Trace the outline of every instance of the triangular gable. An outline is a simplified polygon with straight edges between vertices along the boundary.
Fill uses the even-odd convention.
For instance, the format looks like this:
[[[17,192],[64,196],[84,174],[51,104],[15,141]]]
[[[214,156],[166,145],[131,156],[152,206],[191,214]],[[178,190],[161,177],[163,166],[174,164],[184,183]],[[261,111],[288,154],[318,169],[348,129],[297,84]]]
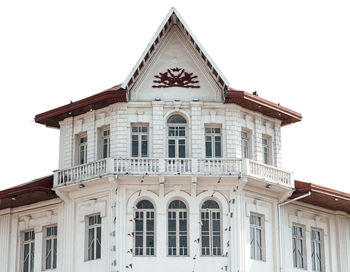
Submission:
[[[171,8],[170,12],[169,12],[146,48],[141,57],[136,64],[129,75],[123,83],[121,88],[127,89],[129,93],[130,91],[138,80],[143,71],[152,58],[154,54],[158,51],[157,49],[172,27],[173,25],[177,25],[180,30],[188,40],[191,45],[196,53],[198,57],[202,62],[206,68],[208,72],[214,80],[220,89],[224,92],[229,85],[229,83],[227,80],[198,41],[181,16],[175,8]]]

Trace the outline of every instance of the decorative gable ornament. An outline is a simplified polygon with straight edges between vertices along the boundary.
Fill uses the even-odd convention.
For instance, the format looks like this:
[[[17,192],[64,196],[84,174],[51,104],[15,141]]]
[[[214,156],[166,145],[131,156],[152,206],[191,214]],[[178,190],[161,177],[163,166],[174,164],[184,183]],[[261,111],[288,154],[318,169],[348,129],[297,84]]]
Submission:
[[[170,68],[164,73],[159,72],[159,75],[155,75],[156,80],[152,82],[159,84],[151,86],[154,88],[168,88],[173,87],[194,88],[200,88],[200,86],[196,84],[200,82],[197,80],[195,80],[199,77],[190,73],[186,72],[184,68],[180,68],[176,67],[174,68]]]

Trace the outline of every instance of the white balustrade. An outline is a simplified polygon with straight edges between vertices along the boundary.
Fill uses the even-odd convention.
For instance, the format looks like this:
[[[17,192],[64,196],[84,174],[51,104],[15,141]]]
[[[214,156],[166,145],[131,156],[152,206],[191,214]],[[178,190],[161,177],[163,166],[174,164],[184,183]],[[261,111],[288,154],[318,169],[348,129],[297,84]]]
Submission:
[[[227,175],[240,173],[242,170],[242,163],[241,165],[242,160],[240,159],[236,159],[214,158],[207,158],[205,159],[200,159],[199,162],[199,173],[208,174],[225,174]]]
[[[128,173],[143,174],[147,173],[148,174],[155,173],[159,172],[159,159],[151,158],[115,158],[114,161],[114,171],[117,173]]]
[[[192,171],[192,159],[188,158],[166,158],[165,161],[165,172],[168,173],[178,174],[185,173],[191,173]]]
[[[292,182],[291,173],[287,171],[268,165],[248,159],[238,159],[216,158],[195,159],[193,158],[109,158],[100,160],[57,171],[54,174],[54,186],[58,186],[75,183],[109,174],[121,173],[124,174],[158,174],[160,173],[173,175],[184,174],[211,175],[244,175],[248,177],[252,177],[265,180],[274,183],[282,184],[288,186],[292,186]]]
[[[292,183],[291,172],[278,168],[262,163],[255,161],[247,159],[245,159],[244,162],[244,171],[246,175],[255,177],[276,183],[278,183],[283,184],[288,186],[292,186]]]
[[[57,172],[55,174],[54,182],[55,186],[65,185],[66,184],[73,183],[92,178],[100,176],[104,174],[106,174],[107,168],[107,163],[106,159],[102,159],[104,160],[100,160],[80,165],[68,169],[64,169]]]

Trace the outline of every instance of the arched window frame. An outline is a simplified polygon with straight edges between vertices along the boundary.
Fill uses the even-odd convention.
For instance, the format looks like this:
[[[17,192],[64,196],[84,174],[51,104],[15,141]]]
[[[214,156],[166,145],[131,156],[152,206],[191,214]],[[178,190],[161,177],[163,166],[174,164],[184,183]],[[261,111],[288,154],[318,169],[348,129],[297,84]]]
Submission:
[[[200,231],[201,235],[201,256],[222,256],[222,210],[219,203],[217,199],[204,199],[201,204],[200,209],[200,213],[201,227]],[[217,204],[217,208],[204,207],[204,204],[208,201],[213,201]],[[213,240],[216,239],[216,241]]]
[[[189,256],[188,240],[189,230],[188,232],[189,227],[188,214],[188,206],[186,202],[181,199],[175,198],[177,199],[172,199],[169,203],[167,207],[167,256]],[[170,208],[170,205],[175,201],[180,201],[186,206],[184,207],[174,208]],[[175,231],[170,230],[170,220],[175,221]],[[175,247],[170,247],[171,237],[175,238]],[[181,230],[180,225],[181,225],[181,221],[185,221],[182,226],[185,226],[185,230]]]
[[[134,256],[155,256],[155,221],[155,210],[153,202],[147,199],[141,199],[137,202],[134,216],[135,220],[134,227]],[[139,208],[138,206],[142,201],[146,201],[152,204],[152,208]],[[153,222],[153,229],[148,230],[147,226],[150,223],[152,227],[152,220]],[[139,229],[140,226],[142,226],[142,230]],[[149,246],[146,244],[150,243]]]
[[[181,114],[177,112],[170,115],[167,119],[166,126],[167,124],[167,156],[170,158],[187,158],[189,153],[188,148],[189,137],[188,136],[189,132],[188,125],[188,120]],[[185,122],[170,122],[168,121],[177,116],[182,117]],[[184,148],[184,152],[181,152],[182,148]]]

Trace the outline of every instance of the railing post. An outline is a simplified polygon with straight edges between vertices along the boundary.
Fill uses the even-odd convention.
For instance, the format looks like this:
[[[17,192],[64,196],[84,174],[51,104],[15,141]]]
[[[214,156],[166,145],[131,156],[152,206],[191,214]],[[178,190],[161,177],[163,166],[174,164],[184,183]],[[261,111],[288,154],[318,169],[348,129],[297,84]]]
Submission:
[[[107,158],[106,161],[106,166],[105,173],[108,174],[114,174],[115,170],[114,172],[114,159],[112,158]]]
[[[54,174],[53,179],[53,187],[54,187],[58,186],[59,182],[59,170],[54,170],[53,173]]]
[[[166,171],[166,159],[162,158],[160,158],[159,161],[159,173],[165,173]]]
[[[249,160],[247,158],[243,158],[242,161],[242,175],[248,175],[249,171]]]
[[[191,161],[191,165],[192,163],[191,168],[191,172],[194,173],[198,173],[200,171],[199,168],[199,160],[196,158],[192,158]]]

